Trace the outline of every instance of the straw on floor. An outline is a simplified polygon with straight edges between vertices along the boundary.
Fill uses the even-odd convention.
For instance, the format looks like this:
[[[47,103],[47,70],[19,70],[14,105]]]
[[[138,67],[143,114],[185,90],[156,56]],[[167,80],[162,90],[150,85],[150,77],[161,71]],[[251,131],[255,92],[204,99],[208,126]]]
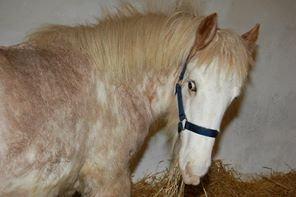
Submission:
[[[251,196],[266,197],[280,196],[291,197],[296,197],[296,171],[292,170],[287,173],[271,172],[271,174],[266,176],[255,176],[258,178],[253,178],[248,181],[243,181],[238,173],[227,165],[225,165],[220,161],[214,161],[207,176],[203,178],[200,185],[195,187],[189,186],[185,186],[183,182],[177,165],[174,165],[171,170],[168,170],[162,173],[147,176],[133,185],[132,192],[134,197],[188,197],[194,196],[213,197],[217,196],[221,197],[226,196],[232,197],[243,196],[247,197]]]

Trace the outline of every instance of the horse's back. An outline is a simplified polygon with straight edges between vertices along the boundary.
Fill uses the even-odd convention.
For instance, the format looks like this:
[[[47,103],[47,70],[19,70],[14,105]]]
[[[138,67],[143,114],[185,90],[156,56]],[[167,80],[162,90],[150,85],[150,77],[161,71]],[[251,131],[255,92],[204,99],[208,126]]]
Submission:
[[[48,195],[56,195],[59,190],[69,187],[67,183],[73,183],[82,164],[83,158],[85,153],[88,127],[88,122],[91,118],[89,112],[87,94],[90,90],[89,73],[87,62],[70,50],[60,50],[54,51],[43,49],[38,49],[28,46],[23,46],[19,47],[14,47],[0,48],[0,184],[0,195],[8,195],[23,194],[32,195],[33,190],[37,196],[45,193]]]

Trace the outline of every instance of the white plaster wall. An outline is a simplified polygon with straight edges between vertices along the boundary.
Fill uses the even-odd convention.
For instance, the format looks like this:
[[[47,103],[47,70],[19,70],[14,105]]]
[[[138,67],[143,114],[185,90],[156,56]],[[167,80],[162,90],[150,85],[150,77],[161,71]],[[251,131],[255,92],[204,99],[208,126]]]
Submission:
[[[217,146],[216,158],[223,159],[226,163],[230,163],[240,171],[244,173],[265,172],[265,167],[269,167],[275,170],[284,170],[290,167],[296,168],[296,85],[296,5],[296,0],[222,0],[218,1],[212,0],[200,0],[204,15],[213,12],[218,12],[220,27],[228,27],[242,33],[248,30],[256,23],[260,23],[262,28],[260,33],[257,63],[251,75],[251,80],[236,116],[225,128]],[[99,15],[99,2],[104,0],[5,0],[0,0],[0,45],[8,45],[17,43],[23,40],[24,36],[41,25],[47,23],[70,24],[89,22],[93,22],[95,17]],[[135,173],[135,180],[147,173],[160,170],[167,166],[169,157],[165,135],[160,133],[151,139],[147,150]],[[238,105],[237,103],[228,114],[225,122],[229,122],[236,113]]]
[[[84,22],[90,22],[94,21],[95,16],[99,15],[99,5],[97,0],[84,1],[78,0],[0,0],[0,44],[3,45],[14,44],[19,42],[23,40],[26,35],[42,25],[51,24],[51,23],[60,24],[74,24]]]

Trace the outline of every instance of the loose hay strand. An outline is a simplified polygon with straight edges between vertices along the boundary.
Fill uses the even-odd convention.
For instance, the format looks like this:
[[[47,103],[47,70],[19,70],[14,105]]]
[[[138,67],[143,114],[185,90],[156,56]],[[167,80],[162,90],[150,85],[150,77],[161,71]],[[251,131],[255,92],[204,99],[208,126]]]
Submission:
[[[133,185],[133,196],[138,197],[182,197],[184,196],[189,197],[193,196],[212,197],[230,196],[231,197],[242,196],[246,197],[251,196],[268,197],[283,196],[292,197],[296,196],[296,171],[292,170],[287,173],[272,172],[270,175],[264,176],[262,175],[247,181],[242,181],[240,174],[235,171],[234,169],[218,160],[214,162],[207,176],[203,178],[199,186],[187,186],[183,183],[180,171],[176,161],[172,166],[172,167],[161,174],[157,173],[157,176],[153,175],[147,176]]]

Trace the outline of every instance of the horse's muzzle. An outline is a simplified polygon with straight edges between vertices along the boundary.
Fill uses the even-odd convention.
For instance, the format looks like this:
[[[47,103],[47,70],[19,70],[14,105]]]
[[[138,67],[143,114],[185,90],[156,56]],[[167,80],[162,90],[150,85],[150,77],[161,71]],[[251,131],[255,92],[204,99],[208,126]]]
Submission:
[[[196,175],[193,173],[191,168],[190,163],[187,163],[187,164],[184,170],[181,170],[184,183],[190,185],[198,185],[200,182],[200,176]]]

